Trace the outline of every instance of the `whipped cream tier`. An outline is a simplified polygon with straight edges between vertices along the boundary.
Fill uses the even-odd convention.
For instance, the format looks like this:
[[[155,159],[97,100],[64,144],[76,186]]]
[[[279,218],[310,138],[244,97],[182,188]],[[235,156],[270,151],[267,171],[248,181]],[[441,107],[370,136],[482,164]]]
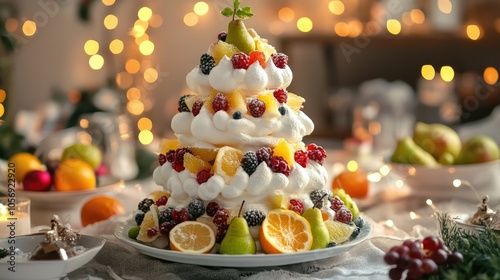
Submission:
[[[272,59],[268,59],[264,68],[260,65],[258,61],[254,62],[247,70],[243,69],[234,69],[231,60],[225,55],[216,67],[212,69],[209,75],[203,74],[199,67],[195,67],[186,77],[186,81],[189,88],[202,96],[206,96],[211,93],[214,89],[220,92],[227,93],[237,90],[241,90],[246,96],[251,96],[267,89],[285,88],[289,86],[293,78],[292,72],[287,64],[283,69],[275,66]]]
[[[268,118],[255,118],[248,114],[244,114],[242,119],[234,119],[225,111],[219,111],[213,114],[205,108],[201,109],[200,113],[196,116],[189,112],[180,112],[173,117],[171,124],[173,130],[181,143],[185,146],[194,146],[206,148],[212,148],[226,145],[238,148],[244,151],[255,150],[261,147],[274,147],[282,137],[291,144],[295,144],[301,148],[303,145],[302,140],[303,136],[308,135],[313,131],[314,125],[311,119],[300,110],[297,114],[285,104],[283,105],[288,113],[283,116]]]
[[[288,177],[280,173],[274,173],[264,162],[260,164],[252,175],[248,175],[240,166],[234,175],[228,183],[222,176],[215,174],[205,183],[199,184],[196,179],[196,175],[186,170],[179,172],[175,171],[170,164],[164,164],[156,168],[153,173],[153,179],[156,184],[163,187],[165,191],[171,194],[167,204],[174,207],[187,205],[193,199],[200,199],[204,201],[215,201],[222,207],[230,209],[241,205],[241,201],[245,200],[247,204],[266,204],[269,198],[275,194],[285,194],[290,197],[296,197],[308,198],[304,200],[306,208],[312,207],[312,203],[309,198],[309,193],[314,190],[321,189],[327,184],[328,176],[325,168],[317,162],[311,161],[305,168],[294,162],[292,172]]]

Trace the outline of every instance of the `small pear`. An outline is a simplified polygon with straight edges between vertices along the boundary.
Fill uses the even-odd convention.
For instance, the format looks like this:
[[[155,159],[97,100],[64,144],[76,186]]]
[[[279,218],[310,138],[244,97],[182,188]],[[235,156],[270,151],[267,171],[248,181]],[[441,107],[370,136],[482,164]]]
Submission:
[[[432,124],[428,124],[421,122],[417,122],[414,129],[413,138],[416,144],[432,155],[438,161],[445,153],[446,162],[450,162],[449,156],[453,157],[452,163],[454,162],[460,153],[462,145],[461,140],[457,132],[451,128],[445,125],[437,123]]]
[[[469,139],[464,143],[463,148],[457,159],[457,164],[470,164],[486,162],[492,161],[496,160],[500,158],[500,149],[497,143],[491,137],[484,135],[478,135]]]
[[[408,137],[398,140],[396,148],[390,160],[395,163],[412,164],[425,166],[430,167],[435,167],[439,165],[435,158],[415,143],[413,139]]]
[[[324,199],[322,198],[317,201],[313,207],[306,209],[302,215],[310,224],[313,237],[313,242],[311,250],[318,249],[322,249],[327,247],[330,241],[330,237],[328,229],[324,223],[322,213],[320,209],[316,208],[318,201],[322,201]]]
[[[242,254],[256,254],[256,245],[254,240],[251,234],[249,229],[248,224],[245,218],[241,216],[241,212],[245,201],[243,201],[240,208],[238,215],[231,220],[229,227],[225,236],[221,243],[220,250],[221,254],[237,255]]]
[[[229,22],[228,26],[228,30],[226,39],[226,43],[232,44],[236,46],[239,50],[247,54],[256,49],[255,40],[248,31],[242,19],[236,19]]]

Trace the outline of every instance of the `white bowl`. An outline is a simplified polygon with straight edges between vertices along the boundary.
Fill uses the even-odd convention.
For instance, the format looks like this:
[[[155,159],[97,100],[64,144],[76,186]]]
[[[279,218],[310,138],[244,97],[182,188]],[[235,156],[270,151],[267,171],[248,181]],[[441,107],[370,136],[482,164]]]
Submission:
[[[21,280],[27,280],[31,279],[44,280],[59,279],[84,265],[94,258],[97,253],[101,250],[105,243],[105,239],[86,235],[81,235],[78,244],[86,248],[85,252],[65,260],[29,261],[14,260],[14,263],[4,262],[0,262],[0,279]],[[40,235],[30,236],[16,236],[15,241],[15,246],[25,253],[33,251],[38,244],[43,240],[44,235]],[[0,239],[0,248],[4,248],[8,249],[11,245],[8,238]],[[13,265],[15,265],[15,273],[8,269]]]
[[[436,168],[415,165],[403,164],[388,162],[388,165],[404,179],[406,184],[411,188],[412,195],[420,197],[429,198],[436,201],[454,199],[459,199],[479,204],[483,196],[488,195],[490,198],[490,205],[495,206],[500,204],[500,160],[496,160],[489,162],[476,164],[441,166]],[[462,181],[461,186],[455,187],[453,183],[457,179]]]

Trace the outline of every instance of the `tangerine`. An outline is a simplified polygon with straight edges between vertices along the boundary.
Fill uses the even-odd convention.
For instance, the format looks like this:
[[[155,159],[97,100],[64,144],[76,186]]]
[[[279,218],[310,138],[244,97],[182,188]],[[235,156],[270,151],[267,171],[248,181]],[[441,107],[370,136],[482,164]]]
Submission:
[[[368,195],[369,187],[369,182],[367,178],[367,174],[361,171],[353,171],[345,170],[335,177],[332,183],[332,189],[342,189],[353,198],[363,198]]]
[[[15,179],[19,182],[23,181],[25,175],[31,171],[36,170],[43,170],[43,166],[37,157],[32,154],[26,152],[22,152],[14,155],[8,159],[9,167],[10,168],[10,163],[13,163],[15,171]]]
[[[60,165],[56,170],[54,176],[54,186],[57,191],[73,191],[90,190],[96,188],[96,177],[93,168],[89,164],[82,160],[78,159],[68,159],[63,161]]]
[[[116,199],[112,197],[106,196],[95,196],[84,203],[82,207],[80,212],[81,218],[81,223],[83,227],[101,221],[106,220],[115,215],[125,213],[125,209],[123,205]]]

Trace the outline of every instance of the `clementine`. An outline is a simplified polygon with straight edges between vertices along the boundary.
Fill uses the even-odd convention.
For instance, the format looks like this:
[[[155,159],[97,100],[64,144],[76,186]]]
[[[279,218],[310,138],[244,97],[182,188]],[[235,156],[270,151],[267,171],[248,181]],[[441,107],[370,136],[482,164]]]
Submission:
[[[54,186],[57,191],[77,191],[95,189],[96,187],[96,177],[93,168],[89,164],[82,160],[78,159],[68,159],[63,161],[60,165],[56,170],[54,176]]]
[[[367,174],[361,171],[353,171],[345,170],[335,177],[332,183],[332,189],[342,189],[353,198],[363,198],[368,195],[369,187],[369,182],[367,178]]]
[[[26,152],[22,152],[14,155],[8,159],[9,169],[15,169],[15,179],[19,182],[23,181],[25,175],[31,171],[36,170],[42,170],[44,169],[42,164],[37,157],[32,154]]]
[[[121,203],[116,199],[112,197],[100,195],[92,198],[85,202],[81,209],[80,213],[81,217],[81,223],[83,227],[101,221],[108,219],[115,215],[125,213],[125,209]]]

